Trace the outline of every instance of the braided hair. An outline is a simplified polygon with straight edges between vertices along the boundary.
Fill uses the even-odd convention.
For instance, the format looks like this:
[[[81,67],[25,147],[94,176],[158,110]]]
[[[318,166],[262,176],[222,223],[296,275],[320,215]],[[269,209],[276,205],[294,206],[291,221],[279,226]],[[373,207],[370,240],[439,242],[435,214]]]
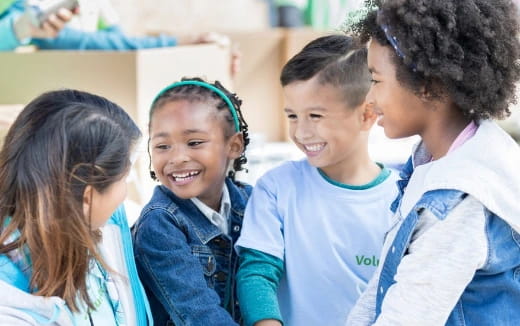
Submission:
[[[150,128],[151,119],[156,109],[161,107],[169,102],[181,100],[204,102],[213,102],[217,110],[225,115],[225,120],[227,124],[224,133],[226,140],[236,132],[241,132],[243,139],[244,147],[241,155],[233,161],[232,169],[228,172],[228,177],[235,181],[236,172],[245,170],[244,165],[248,162],[245,153],[246,148],[250,141],[249,137],[248,126],[243,116],[241,109],[242,100],[236,94],[229,91],[218,80],[213,83],[209,83],[198,77],[190,78],[183,77],[180,82],[191,81],[204,83],[220,90],[229,100],[235,110],[237,119],[235,120],[231,112],[231,109],[223,98],[213,90],[202,86],[190,84],[175,86],[164,91],[154,100],[149,113],[149,124],[148,128]],[[155,172],[150,171],[152,179],[156,180]]]

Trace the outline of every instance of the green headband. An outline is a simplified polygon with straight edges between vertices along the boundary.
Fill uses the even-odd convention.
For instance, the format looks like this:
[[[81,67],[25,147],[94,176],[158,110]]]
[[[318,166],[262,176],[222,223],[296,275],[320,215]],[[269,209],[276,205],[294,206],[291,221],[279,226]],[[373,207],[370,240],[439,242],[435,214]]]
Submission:
[[[194,85],[206,88],[214,92],[220,96],[228,106],[231,112],[234,122],[236,132],[240,132],[240,125],[238,116],[236,111],[232,103],[223,91],[212,85],[204,82],[191,80],[176,82],[168,86],[159,92],[157,96],[153,99],[152,106],[153,106],[157,100],[159,98],[165,93],[173,88],[185,85]]]

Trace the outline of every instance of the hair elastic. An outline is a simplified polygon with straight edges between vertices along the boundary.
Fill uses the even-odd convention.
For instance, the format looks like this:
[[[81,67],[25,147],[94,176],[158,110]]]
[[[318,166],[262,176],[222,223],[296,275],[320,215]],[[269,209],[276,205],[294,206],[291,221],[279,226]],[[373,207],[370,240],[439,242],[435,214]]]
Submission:
[[[168,86],[159,92],[157,96],[153,99],[152,107],[158,99],[165,93],[170,90],[176,87],[187,85],[194,85],[206,88],[214,92],[220,96],[228,106],[231,112],[233,119],[235,127],[236,132],[240,132],[240,125],[238,116],[235,108],[230,100],[223,91],[212,85],[204,82],[192,80],[186,80],[184,81],[176,82]]]
[[[388,25],[384,24],[380,25],[385,34],[386,38],[392,46],[399,57],[404,60],[406,56],[402,50],[400,49],[397,38],[390,33]],[[408,66],[415,72],[416,72],[416,68],[415,64],[412,63]]]

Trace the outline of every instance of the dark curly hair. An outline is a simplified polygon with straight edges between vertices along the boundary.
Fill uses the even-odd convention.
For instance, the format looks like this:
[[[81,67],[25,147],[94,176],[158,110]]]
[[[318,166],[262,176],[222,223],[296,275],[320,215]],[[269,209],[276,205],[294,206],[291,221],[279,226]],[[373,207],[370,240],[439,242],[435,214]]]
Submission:
[[[426,88],[429,99],[449,98],[454,102],[464,115],[472,119],[504,118],[510,114],[509,105],[516,102],[515,85],[520,76],[520,66],[519,62],[520,48],[518,36],[518,10],[511,0],[386,0],[375,2],[379,10],[372,10],[360,21],[351,25],[347,30],[355,35],[363,42],[373,39],[385,46],[391,46],[381,26],[386,25],[390,35],[396,38],[402,55],[399,55],[392,47],[393,61],[396,67],[396,77],[400,84],[419,95]],[[374,1],[366,1],[368,5],[373,5]]]
[[[207,88],[196,85],[181,85],[167,90],[155,99],[151,107],[149,114],[149,118],[150,124],[154,111],[169,102],[181,100],[204,102],[213,102],[217,110],[223,110],[227,124],[224,133],[224,137],[229,138],[236,132],[235,127],[235,123],[229,108],[225,101],[215,92]],[[233,105],[238,117],[239,130],[243,137],[244,147],[241,156],[234,160],[233,166],[228,175],[231,179],[235,180],[236,172],[246,169],[242,166],[247,163],[247,159],[245,155],[246,148],[250,141],[248,130],[248,126],[241,111],[242,100],[238,98],[236,94],[229,91],[218,81],[210,83],[198,77],[192,78],[183,77],[180,81],[194,81],[206,83],[217,88],[224,93]],[[155,173],[151,170],[151,177],[155,180]],[[148,129],[151,129],[149,123]]]

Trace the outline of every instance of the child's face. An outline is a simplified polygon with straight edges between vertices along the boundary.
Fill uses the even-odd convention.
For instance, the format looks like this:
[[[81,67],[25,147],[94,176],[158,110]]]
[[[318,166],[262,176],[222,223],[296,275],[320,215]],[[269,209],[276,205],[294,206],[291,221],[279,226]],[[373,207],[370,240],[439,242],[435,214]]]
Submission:
[[[160,182],[167,187],[180,198],[186,199],[196,197],[211,207],[218,210],[224,181],[230,161],[240,156],[242,148],[242,139],[238,133],[226,140],[225,138],[223,118],[218,116],[217,109],[213,106],[200,102],[190,102],[182,100],[165,103],[153,113],[150,126],[150,147],[153,168]]]
[[[91,203],[84,208],[86,217],[90,216],[91,229],[95,230],[103,226],[115,211],[123,202],[127,193],[127,173],[123,177],[123,178],[113,183],[102,193],[99,192],[90,186],[87,187],[84,196],[84,201]]]
[[[390,138],[401,138],[423,133],[426,128],[426,123],[430,118],[431,110],[427,110],[424,102],[410,90],[400,85],[396,78],[396,69],[391,57],[393,49],[390,47],[380,45],[377,41],[371,40],[368,50],[368,64],[372,79],[372,85],[366,97],[366,102],[374,104],[374,110],[379,117],[378,124],[383,127],[386,135]]]
[[[309,80],[294,82],[284,87],[283,91],[286,105],[285,111],[289,121],[289,132],[292,140],[306,155],[311,165],[321,168],[327,175],[334,175],[336,171],[341,171],[343,166],[356,155],[362,151],[366,151],[368,131],[375,121],[375,115],[368,112],[367,106],[363,104],[356,108],[349,108],[340,89],[328,84],[320,85],[316,77]]]

